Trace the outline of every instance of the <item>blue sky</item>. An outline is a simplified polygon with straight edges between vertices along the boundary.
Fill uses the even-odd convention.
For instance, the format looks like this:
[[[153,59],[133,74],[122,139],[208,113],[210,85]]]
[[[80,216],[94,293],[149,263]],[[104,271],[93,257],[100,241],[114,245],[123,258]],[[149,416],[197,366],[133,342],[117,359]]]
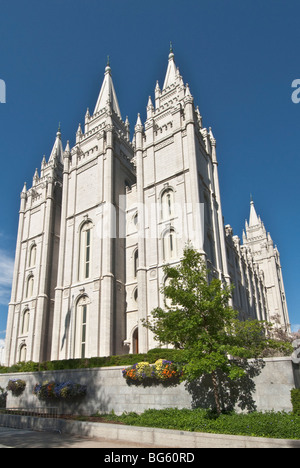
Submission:
[[[298,302],[300,256],[298,246],[300,235],[299,209],[300,133],[300,105],[292,102],[292,81],[300,78],[299,44],[300,40],[300,0],[154,0],[150,2],[131,0],[0,0],[0,78],[6,83],[6,103],[0,103],[0,150],[1,172],[0,194],[1,206],[0,229],[0,339],[4,339],[11,277],[18,222],[19,195],[25,181],[30,187],[36,166],[40,168],[43,155],[49,157],[59,122],[61,122],[63,145],[69,139],[73,145],[78,124],[83,122],[87,107],[94,108],[103,78],[107,55],[109,55],[113,78],[123,119],[128,115],[132,131],[139,111],[144,121],[148,96],[153,96],[157,79],[162,87],[167,64],[170,40],[173,44],[176,63],[189,86],[207,127],[211,126],[216,137],[224,221],[232,226],[235,234],[241,236],[245,221],[249,214],[249,201],[251,192],[257,209],[280,252],[291,324],[300,328],[300,316]]]

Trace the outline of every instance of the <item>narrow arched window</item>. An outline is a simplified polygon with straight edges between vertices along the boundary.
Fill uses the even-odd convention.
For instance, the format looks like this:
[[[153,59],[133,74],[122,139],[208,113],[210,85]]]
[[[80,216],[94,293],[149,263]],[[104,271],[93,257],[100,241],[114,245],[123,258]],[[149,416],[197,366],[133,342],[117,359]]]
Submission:
[[[34,267],[36,264],[36,260],[37,246],[34,244],[33,244],[30,249],[29,256],[29,267]]]
[[[204,196],[204,211],[205,221],[209,227],[212,225],[212,214],[210,202],[209,196],[206,193]]]
[[[29,328],[29,322],[30,314],[28,309],[26,309],[23,314],[22,318],[22,322],[21,333],[22,335],[27,334],[28,334]]]
[[[78,301],[76,309],[75,337],[75,357],[82,358],[86,357],[87,345],[86,347],[87,341],[87,331],[88,309],[88,301],[86,295]]]
[[[214,242],[211,236],[212,235],[208,235],[207,237],[208,241],[209,251],[209,258],[213,266],[216,266],[215,246]]]
[[[174,216],[174,193],[172,189],[167,189],[162,193],[161,200],[161,211],[162,219],[164,220],[169,219]]]
[[[176,239],[175,232],[173,228],[172,228],[164,234],[163,241],[163,252],[164,260],[171,260],[176,258],[177,256],[177,245]]]
[[[136,249],[134,253],[134,278],[138,277],[137,276],[138,266],[138,249]]]
[[[19,354],[19,361],[21,362],[25,362],[27,357],[27,347],[25,344],[21,346]]]
[[[87,221],[82,227],[80,233],[80,242],[79,265],[79,280],[83,280],[89,278],[91,274],[91,259],[92,237],[92,223]]]
[[[31,298],[33,296],[34,280],[34,276],[32,275],[28,277],[26,287],[26,298]]]
[[[137,286],[134,290],[133,295],[134,300],[137,304],[138,298],[138,289]]]

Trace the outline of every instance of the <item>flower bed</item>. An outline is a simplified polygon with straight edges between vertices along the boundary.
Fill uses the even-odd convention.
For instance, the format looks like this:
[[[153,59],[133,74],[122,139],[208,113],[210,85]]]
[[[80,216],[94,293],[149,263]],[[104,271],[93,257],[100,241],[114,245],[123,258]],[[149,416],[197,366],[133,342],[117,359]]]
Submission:
[[[182,373],[182,369],[180,365],[168,360],[159,359],[152,365],[148,362],[140,362],[135,364],[129,368],[123,369],[122,373],[128,384],[143,385],[145,386],[159,384],[171,385],[175,385],[179,384]]]
[[[33,393],[41,400],[47,401],[48,400],[74,400],[82,398],[86,395],[87,389],[86,385],[81,385],[70,381],[59,383],[52,381],[50,382],[46,382],[42,384],[36,384],[34,388]]]
[[[9,380],[6,390],[11,391],[13,396],[19,397],[24,391],[26,386],[26,382],[20,379],[13,379]]]

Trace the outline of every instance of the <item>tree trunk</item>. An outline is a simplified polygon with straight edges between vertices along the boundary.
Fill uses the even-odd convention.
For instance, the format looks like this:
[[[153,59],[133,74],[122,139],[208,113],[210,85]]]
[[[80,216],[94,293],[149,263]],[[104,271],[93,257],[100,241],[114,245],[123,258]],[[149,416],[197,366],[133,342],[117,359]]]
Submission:
[[[215,371],[213,371],[211,375],[212,377],[212,379],[214,394],[216,406],[216,409],[219,416],[221,414],[221,410],[219,393],[217,376]]]

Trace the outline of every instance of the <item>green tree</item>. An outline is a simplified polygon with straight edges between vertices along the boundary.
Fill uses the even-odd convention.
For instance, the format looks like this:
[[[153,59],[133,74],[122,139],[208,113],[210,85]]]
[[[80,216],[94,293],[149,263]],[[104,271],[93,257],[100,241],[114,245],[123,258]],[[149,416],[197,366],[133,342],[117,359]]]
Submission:
[[[232,292],[232,286],[225,285],[219,279],[213,278],[209,280],[209,272],[205,266],[201,254],[190,247],[186,247],[181,262],[175,266],[165,265],[164,270],[168,280],[162,290],[167,300],[165,310],[161,308],[154,309],[150,320],[144,321],[144,325],[153,332],[156,340],[163,344],[172,344],[175,348],[184,350],[184,357],[185,361],[183,379],[191,382],[204,374],[211,375],[217,413],[221,413],[219,386],[217,375],[219,369],[231,379],[241,378],[245,372],[241,365],[243,360],[258,356],[266,347],[284,347],[283,343],[276,342],[269,337],[271,325],[267,323],[255,320],[243,322],[238,320],[238,314],[229,304]]]

